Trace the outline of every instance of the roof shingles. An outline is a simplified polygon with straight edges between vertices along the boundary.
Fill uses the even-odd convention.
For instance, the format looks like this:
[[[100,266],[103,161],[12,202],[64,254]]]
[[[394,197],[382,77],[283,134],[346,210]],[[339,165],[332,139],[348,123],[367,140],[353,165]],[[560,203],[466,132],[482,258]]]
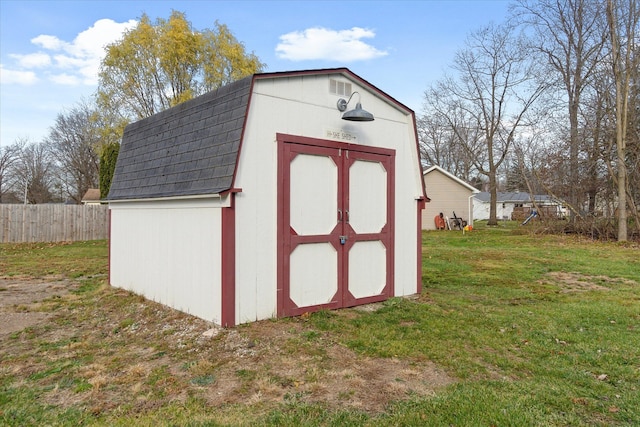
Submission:
[[[247,111],[252,80],[251,76],[230,84],[152,116],[129,125],[125,130],[119,155],[110,190],[108,200],[122,200],[210,194],[216,194],[231,188],[245,118]]]

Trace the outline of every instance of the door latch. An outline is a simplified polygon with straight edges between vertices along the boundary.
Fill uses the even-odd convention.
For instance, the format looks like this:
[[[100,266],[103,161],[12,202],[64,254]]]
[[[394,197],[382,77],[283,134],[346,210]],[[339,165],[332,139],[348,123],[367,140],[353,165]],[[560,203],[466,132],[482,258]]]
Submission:
[[[344,245],[346,243],[347,237],[348,236],[340,235],[342,236],[339,236],[341,246],[342,245]]]

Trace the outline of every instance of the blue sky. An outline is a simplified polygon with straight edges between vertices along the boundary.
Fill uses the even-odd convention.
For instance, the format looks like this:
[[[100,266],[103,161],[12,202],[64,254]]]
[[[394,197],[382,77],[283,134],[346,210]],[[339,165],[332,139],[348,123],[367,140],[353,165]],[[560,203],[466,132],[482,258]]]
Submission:
[[[0,0],[0,146],[8,145],[21,137],[37,143],[45,138],[57,115],[71,108],[84,98],[88,100],[97,88],[97,72],[104,45],[115,40],[145,12],[152,20],[169,17],[172,10],[183,12],[196,29],[213,28],[216,21],[226,25],[249,52],[253,52],[265,63],[267,72],[323,68],[346,67],[420,114],[424,90],[443,76],[457,50],[461,48],[469,32],[489,23],[503,21],[509,4],[508,0],[356,1],[128,1],[124,0],[94,1]]]

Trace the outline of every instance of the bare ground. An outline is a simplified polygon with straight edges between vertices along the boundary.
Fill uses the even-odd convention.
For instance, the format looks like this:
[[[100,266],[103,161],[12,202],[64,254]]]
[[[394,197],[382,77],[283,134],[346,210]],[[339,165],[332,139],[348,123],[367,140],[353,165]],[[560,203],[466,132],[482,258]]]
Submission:
[[[135,413],[172,403],[184,402],[188,397],[202,398],[210,406],[222,408],[232,405],[260,405],[266,409],[283,402],[319,402],[331,409],[354,409],[372,413],[383,412],[390,402],[406,399],[413,395],[422,396],[432,395],[455,380],[429,360],[405,360],[361,356],[331,339],[331,335],[311,327],[304,317],[292,319],[262,321],[229,329],[219,329],[202,320],[104,285],[90,303],[80,301],[80,297],[71,291],[79,288],[79,281],[56,279],[0,278],[0,375],[12,376],[14,387],[27,383],[44,390],[43,402],[61,407],[85,407],[97,414],[104,414],[117,409]],[[340,316],[358,316],[360,311],[351,309],[334,312]],[[376,305],[361,307],[361,310],[376,310]]]
[[[54,278],[42,279],[10,278],[4,279],[0,278],[0,337],[10,333],[20,331],[28,327],[39,323],[45,320],[49,317],[48,313],[28,310],[28,305],[49,298],[59,297],[69,292],[73,285],[67,280],[63,280]]]

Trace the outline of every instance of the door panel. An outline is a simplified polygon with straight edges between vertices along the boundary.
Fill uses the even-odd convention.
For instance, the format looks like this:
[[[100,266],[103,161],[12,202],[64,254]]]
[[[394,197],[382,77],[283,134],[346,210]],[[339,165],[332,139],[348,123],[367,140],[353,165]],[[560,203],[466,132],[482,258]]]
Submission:
[[[334,299],[338,290],[338,284],[337,263],[338,259],[336,249],[330,243],[307,243],[296,246],[290,256],[290,300],[298,307],[312,306],[328,304]]]
[[[383,294],[387,282],[386,267],[387,269],[386,261],[387,257],[386,248],[379,239],[370,241],[363,241],[355,243],[349,251],[348,288],[351,295],[356,299],[375,296]]]
[[[391,228],[393,213],[392,193],[393,177],[393,157],[391,156],[361,151],[348,151],[348,168],[345,199],[348,212],[348,220],[346,226],[349,242],[345,256],[345,274],[343,306],[349,306],[385,300],[392,296],[393,272],[393,244]]]
[[[290,191],[290,225],[298,235],[310,235],[329,234],[335,227],[337,223],[336,214],[337,210],[338,174],[337,166],[330,157],[317,155],[297,154],[290,163],[291,186]]]
[[[355,233],[380,233],[387,222],[387,176],[386,171],[381,163],[376,162],[356,160],[349,169],[349,222]]]
[[[279,134],[278,211],[279,236],[278,263],[278,316],[290,316],[325,308],[330,309],[383,300],[391,296],[393,287],[393,210],[392,195],[395,151],[389,150]]]

